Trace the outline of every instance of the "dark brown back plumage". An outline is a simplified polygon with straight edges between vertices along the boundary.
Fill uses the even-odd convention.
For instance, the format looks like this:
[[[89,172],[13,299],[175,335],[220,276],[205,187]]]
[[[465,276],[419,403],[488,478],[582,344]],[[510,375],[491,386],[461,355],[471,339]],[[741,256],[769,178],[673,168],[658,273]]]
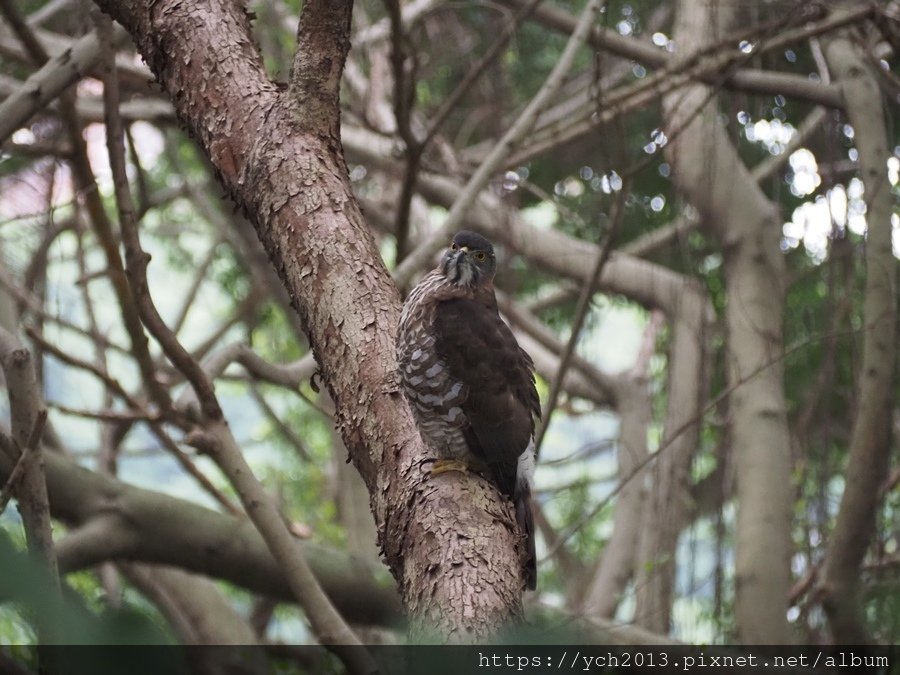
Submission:
[[[534,590],[536,580],[533,519],[530,488],[534,462],[534,419],[541,415],[531,360],[498,314],[493,282],[496,264],[491,242],[473,232],[458,232],[439,265],[412,290],[404,305],[396,343],[401,378],[422,436],[441,458],[460,459],[484,471],[502,493],[510,497],[515,504],[517,521],[525,536],[526,552],[523,570],[527,587]]]

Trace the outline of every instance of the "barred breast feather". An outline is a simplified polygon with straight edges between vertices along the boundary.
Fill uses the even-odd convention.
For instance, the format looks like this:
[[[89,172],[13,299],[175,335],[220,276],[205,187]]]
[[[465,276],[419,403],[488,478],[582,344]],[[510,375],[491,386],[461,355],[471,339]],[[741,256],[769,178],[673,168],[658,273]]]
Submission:
[[[436,300],[443,295],[440,291],[444,284],[441,275],[432,273],[415,288],[405,303],[400,323],[397,344],[397,357],[405,393],[412,406],[419,430],[428,442],[444,459],[473,460],[462,429],[468,424],[461,407],[469,392],[463,382],[452,377],[446,364],[436,349],[437,338],[434,333],[434,317],[438,303],[426,300],[429,296]]]
[[[541,415],[531,360],[499,315],[492,282],[495,270],[492,245],[482,237],[468,232],[458,233],[439,267],[423,278],[410,294],[403,307],[397,338],[397,356],[402,383],[420,432],[439,459],[458,459],[488,477],[515,505],[517,521],[524,535],[526,558],[523,568],[527,588],[535,588],[536,563],[531,495],[531,485],[535,462],[534,443],[535,418]]]

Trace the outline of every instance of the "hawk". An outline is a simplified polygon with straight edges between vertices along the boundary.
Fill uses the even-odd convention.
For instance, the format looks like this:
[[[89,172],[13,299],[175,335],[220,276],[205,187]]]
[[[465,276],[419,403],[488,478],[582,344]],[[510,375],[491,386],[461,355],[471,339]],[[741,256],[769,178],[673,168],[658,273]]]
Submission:
[[[470,231],[459,231],[445,251],[439,265],[413,289],[404,303],[397,338],[397,354],[401,380],[422,437],[438,454],[431,473],[469,468],[481,473],[515,504],[516,518],[525,540],[524,575],[527,589],[534,590],[537,581],[531,489],[535,460],[534,440],[535,418],[540,416],[540,405],[535,383],[533,363],[499,315],[493,284],[496,267],[494,248],[485,237]]]

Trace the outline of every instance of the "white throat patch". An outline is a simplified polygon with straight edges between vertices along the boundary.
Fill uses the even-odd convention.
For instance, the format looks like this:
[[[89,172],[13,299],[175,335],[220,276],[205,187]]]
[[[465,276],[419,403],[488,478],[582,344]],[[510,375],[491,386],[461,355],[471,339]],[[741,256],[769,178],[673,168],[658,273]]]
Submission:
[[[473,281],[474,275],[471,264],[467,261],[466,261],[459,264],[457,268],[459,273],[456,283],[460,285],[468,285]]]

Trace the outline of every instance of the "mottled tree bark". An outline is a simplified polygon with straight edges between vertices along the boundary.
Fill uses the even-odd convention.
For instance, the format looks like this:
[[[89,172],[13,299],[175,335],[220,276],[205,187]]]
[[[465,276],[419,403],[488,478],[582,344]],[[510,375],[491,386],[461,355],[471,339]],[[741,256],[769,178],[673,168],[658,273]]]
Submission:
[[[790,578],[789,572],[791,504],[789,440],[781,359],[783,348],[782,312],[785,289],[785,262],[779,247],[781,223],[777,209],[755,182],[717,121],[716,99],[705,85],[694,85],[663,97],[668,134],[673,141],[666,147],[678,187],[699,210],[705,227],[721,244],[727,293],[725,316],[728,343],[727,372],[731,392],[728,403],[730,440],[736,468],[738,502],[735,573],[736,616],[740,640],[746,644],[777,644],[790,640],[785,610]],[[673,36],[682,59],[718,38],[716,27],[726,27],[735,8],[719,0],[680,1]]]
[[[266,74],[251,35],[250,21],[238,5],[220,0],[204,4],[174,0],[134,3],[98,0],[98,5],[126,27],[175,106],[179,118],[212,161],[223,185],[252,221],[303,322],[323,379],[335,404],[338,429],[369,490],[384,552],[412,617],[422,629],[446,640],[484,637],[522,611],[517,532],[509,504],[481,479],[447,474],[430,481],[422,467],[427,454],[395,379],[394,334],[399,314],[399,295],[380,259],[350,187],[339,134],[338,84],[349,43],[350,3],[309,2],[304,5],[298,31],[298,47],[288,91],[280,92]]]

